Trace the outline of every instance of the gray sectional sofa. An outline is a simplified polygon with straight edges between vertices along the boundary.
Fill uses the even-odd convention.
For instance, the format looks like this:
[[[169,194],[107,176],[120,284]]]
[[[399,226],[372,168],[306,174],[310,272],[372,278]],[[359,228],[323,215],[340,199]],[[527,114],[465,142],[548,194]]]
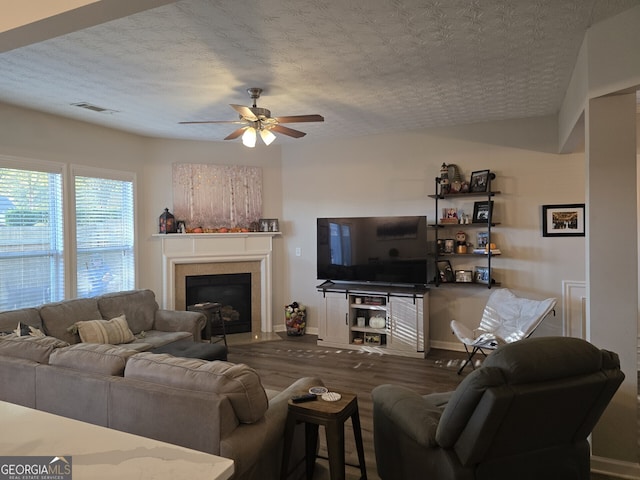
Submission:
[[[136,339],[123,345],[127,348],[144,351],[189,338],[199,341],[207,319],[202,313],[196,312],[165,310],[159,308],[152,290],[133,290],[122,292],[112,293],[90,298],[81,298],[46,304],[36,307],[3,312],[0,312],[0,333],[15,330],[19,322],[38,329],[48,336],[54,337],[71,344],[81,343],[80,335],[71,327],[78,322],[83,322],[95,320],[109,320],[124,314],[129,327]]]
[[[139,325],[131,320],[131,331],[147,332],[147,336],[121,346],[79,342],[67,325],[75,323],[68,317],[90,319],[96,314],[94,299],[72,300],[35,308],[0,313],[0,331],[20,320],[43,329],[48,335],[43,337],[7,335],[0,337],[0,399],[55,414],[234,459],[235,479],[279,478],[282,443],[289,398],[323,382],[317,378],[301,378],[282,392],[265,390],[256,371],[243,364],[176,357],[137,350],[148,338],[156,345],[173,337],[160,334],[181,333],[200,337],[200,323],[196,319],[188,333],[176,327],[178,320],[156,308],[152,318],[148,310],[133,302],[133,298],[149,300],[150,291],[136,291],[99,297],[95,301],[106,319],[125,313],[127,319],[139,316],[145,320]],[[294,477],[303,469],[304,428],[296,432],[299,436],[289,469]],[[194,313],[185,318],[199,319],[197,312],[174,312],[178,314]],[[118,308],[116,300],[119,294],[122,302]]]

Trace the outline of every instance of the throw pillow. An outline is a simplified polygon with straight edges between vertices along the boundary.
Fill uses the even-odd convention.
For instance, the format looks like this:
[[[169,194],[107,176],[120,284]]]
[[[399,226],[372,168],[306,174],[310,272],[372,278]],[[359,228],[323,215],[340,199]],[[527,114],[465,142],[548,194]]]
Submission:
[[[133,342],[135,338],[127,323],[125,315],[121,315],[110,320],[93,320],[76,322],[75,327],[76,325],[81,341],[87,343],[116,344]]]

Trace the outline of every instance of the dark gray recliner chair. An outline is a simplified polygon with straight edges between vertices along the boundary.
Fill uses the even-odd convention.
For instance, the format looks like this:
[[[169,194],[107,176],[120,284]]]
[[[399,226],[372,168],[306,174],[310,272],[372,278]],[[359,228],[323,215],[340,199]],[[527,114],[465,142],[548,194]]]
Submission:
[[[584,340],[566,337],[542,337],[523,340],[500,347],[485,360],[482,367],[470,373],[453,392],[422,396],[405,387],[390,385],[377,386],[372,392],[373,402],[374,441],[378,473],[382,480],[426,478],[441,480],[456,479],[517,480],[530,479],[590,479],[590,447],[587,438],[624,378],[617,354],[599,349]]]

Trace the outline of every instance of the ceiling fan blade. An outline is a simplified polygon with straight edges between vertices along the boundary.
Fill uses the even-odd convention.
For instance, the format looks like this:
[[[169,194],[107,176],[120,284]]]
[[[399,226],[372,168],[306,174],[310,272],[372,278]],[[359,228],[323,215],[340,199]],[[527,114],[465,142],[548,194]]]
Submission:
[[[324,117],[317,114],[307,115],[288,116],[276,117],[276,120],[280,123],[287,123],[310,122],[324,122]]]
[[[242,127],[238,129],[237,129],[230,134],[226,137],[225,136],[224,140],[232,140],[241,136],[248,127]]]
[[[279,133],[296,138],[298,138],[302,137],[306,135],[306,133],[296,130],[280,125],[275,125],[270,128],[270,129]]]
[[[249,121],[256,122],[258,119],[254,113],[253,113],[249,107],[241,105],[234,104],[230,104],[230,106],[236,110],[241,116]]]
[[[244,124],[248,123],[247,121],[239,120],[235,120],[231,121],[187,121],[177,122],[180,124]]]

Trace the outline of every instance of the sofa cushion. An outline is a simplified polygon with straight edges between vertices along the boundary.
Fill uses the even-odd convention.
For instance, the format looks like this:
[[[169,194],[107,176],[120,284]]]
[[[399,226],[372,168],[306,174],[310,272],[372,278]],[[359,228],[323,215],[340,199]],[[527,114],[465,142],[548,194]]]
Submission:
[[[57,366],[99,374],[117,376],[123,376],[126,363],[128,358],[137,353],[137,351],[106,344],[80,343],[63,348],[59,348],[53,351],[49,358],[49,364]]]
[[[124,344],[115,345],[121,348],[132,351],[135,353],[153,350],[153,345],[142,340],[134,340],[136,341]]]
[[[82,342],[86,343],[109,344],[114,344],[129,343],[136,340],[128,325],[125,315],[121,315],[110,320],[93,320],[76,322],[75,325],[76,326]]]
[[[244,364],[236,364],[220,361],[209,362],[204,360],[187,358],[179,358],[166,354],[156,354],[144,352],[130,357],[125,368],[125,377],[133,379],[148,381],[158,384],[163,384],[178,388],[217,393],[228,397],[238,419],[242,423],[255,423],[263,417],[269,407],[267,395],[256,371]]]
[[[18,336],[14,334],[0,337],[0,355],[4,355],[12,357],[35,361],[35,362],[47,364],[51,354],[55,349],[68,346],[68,343],[53,337],[47,336],[40,337],[28,336]]]
[[[194,337],[188,332],[181,331],[179,332],[169,332],[153,330],[149,330],[141,333],[136,336],[137,339],[131,344],[140,343],[144,343],[150,345],[150,348],[144,349],[142,350],[148,350],[152,348],[156,348],[175,342],[186,339],[191,339]]]
[[[38,309],[34,308],[26,308],[22,309],[2,312],[0,314],[0,332],[10,332],[15,330],[18,324],[31,326],[42,330],[42,323]]]
[[[80,342],[79,334],[69,331],[69,327],[79,321],[85,321],[103,318],[100,313],[96,298],[82,298],[47,304],[40,307],[40,314],[46,334],[60,339],[72,344]]]
[[[147,331],[153,329],[155,319],[155,315],[159,307],[156,301],[154,292],[150,290],[134,290],[107,294],[97,298],[98,306],[101,313],[101,317],[94,317],[107,319],[116,317],[124,314],[131,330],[136,335],[143,331]]]

